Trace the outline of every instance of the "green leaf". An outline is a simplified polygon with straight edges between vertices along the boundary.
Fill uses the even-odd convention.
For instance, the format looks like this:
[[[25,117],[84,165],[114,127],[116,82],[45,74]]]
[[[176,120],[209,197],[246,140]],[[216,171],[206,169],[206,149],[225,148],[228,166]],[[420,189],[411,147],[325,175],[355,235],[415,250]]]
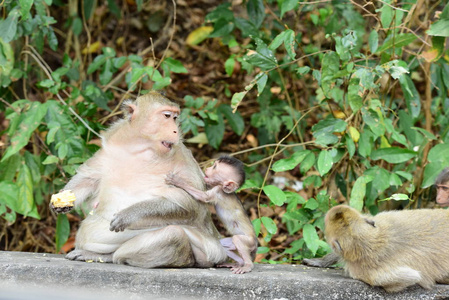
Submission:
[[[422,128],[416,127],[411,127],[411,128],[420,132],[423,136],[429,140],[435,140],[438,138],[435,135],[428,131]]]
[[[214,121],[206,120],[205,123],[205,130],[209,143],[213,148],[218,149],[223,139],[225,128],[222,116],[220,114],[218,120],[219,121]]]
[[[4,41],[2,42],[8,43],[12,41],[16,35],[18,22],[20,15],[19,11],[16,9],[14,9],[9,13],[7,18],[0,21],[0,38]]]
[[[265,17],[265,8],[262,0],[249,0],[247,4],[247,10],[249,18],[254,25],[258,28],[261,26]]]
[[[302,174],[306,174],[307,171],[315,164],[316,158],[314,153],[313,152],[309,152],[302,162],[300,166],[300,170]]]
[[[244,97],[247,93],[246,90],[245,92],[241,92],[237,93],[234,94],[231,100],[231,107],[232,109],[236,109]]]
[[[313,136],[316,138],[316,143],[322,145],[327,145],[336,143],[339,140],[337,136],[332,133],[337,132],[341,132],[346,130],[347,124],[346,122],[340,119],[330,117],[320,121],[312,127]]]
[[[1,195],[0,199],[0,203],[5,205],[11,209],[12,211],[16,212],[20,210],[19,203],[20,205],[19,194],[19,190],[18,186],[11,182],[4,181],[0,181],[0,191]]]
[[[308,209],[310,210],[314,210],[318,208],[319,207],[319,203],[313,198],[309,198],[306,203],[305,203],[303,207]]]
[[[264,72],[262,72],[258,74],[255,79],[257,83],[258,95],[259,96],[263,91],[266,85],[268,79],[268,75]]]
[[[235,58],[234,60],[235,55],[231,55],[225,62],[225,70],[228,76],[231,76],[233,74],[235,63]]]
[[[87,74],[90,74],[97,70],[106,62],[108,58],[104,55],[98,55],[89,66],[87,72]]]
[[[369,127],[374,134],[376,138],[383,135],[385,132],[385,126],[383,122],[383,118],[379,117],[379,114],[371,109],[368,109],[362,108],[362,114],[363,120]]]
[[[263,216],[261,219],[262,223],[267,230],[271,235],[276,234],[277,230],[277,226],[273,220],[271,218]]]
[[[371,159],[373,160],[377,160],[382,159],[388,162],[389,163],[396,164],[400,163],[405,162],[417,156],[417,152],[407,149],[395,147],[391,147],[389,148],[385,148],[379,149],[372,151],[371,155]]]
[[[319,242],[319,238],[317,234],[316,229],[313,225],[309,224],[305,224],[303,228],[303,237],[306,244],[309,249],[312,253],[314,255],[315,255],[319,247],[318,240]]]
[[[350,206],[354,208],[359,211],[363,210],[364,199],[366,192],[366,184],[374,179],[370,176],[362,176],[358,178],[357,179],[352,189],[349,202]]]
[[[334,77],[334,76],[340,69],[340,61],[339,57],[336,52],[331,51],[326,53],[323,57],[321,65],[322,65],[321,73],[322,77],[321,81],[324,94],[327,95],[329,92],[333,83],[335,82]]]
[[[390,200],[401,201],[410,200],[409,196],[405,194],[396,193],[387,198],[379,200],[377,201],[385,201]]]
[[[323,176],[328,173],[331,168],[333,164],[332,156],[330,152],[331,151],[323,150],[322,150],[319,155],[318,157],[317,164],[317,169],[320,174],[320,176]]]
[[[429,163],[426,166],[424,172],[424,176],[422,184],[422,188],[428,187],[434,184],[435,180],[438,175],[445,167],[449,165],[449,144],[445,143],[446,144],[438,144],[433,147],[429,150],[428,159]]]
[[[284,0],[281,5],[281,19],[285,13],[293,9],[298,5],[298,1],[296,0]]]
[[[70,234],[70,225],[66,214],[58,214],[57,219],[55,236],[56,246],[56,251],[58,252],[60,251],[62,247],[68,239]]]
[[[16,154],[5,160],[0,163],[0,182],[5,181],[13,181],[19,168],[21,164],[22,158],[23,157],[18,154]]]
[[[293,169],[304,160],[304,158],[311,152],[308,150],[302,150],[294,153],[290,158],[282,159],[281,159],[277,161],[273,164],[272,168],[274,172],[281,172],[291,170]]]
[[[261,219],[254,219],[252,222],[252,224],[254,228],[256,236],[258,236],[260,234],[261,224]]]
[[[245,61],[255,66],[259,67],[263,70],[267,70],[275,68],[277,66],[277,62],[276,58],[273,53],[260,38],[255,38],[257,46],[256,51],[255,53],[254,51],[243,58],[244,60]]]
[[[417,118],[419,115],[421,111],[421,102],[419,93],[410,77],[405,74],[399,78],[400,85],[404,95],[406,102],[407,107],[413,118]]]
[[[294,60],[296,56],[295,49],[295,34],[293,30],[289,29],[285,31],[285,33],[284,40],[283,40],[287,53],[292,60]]]
[[[228,35],[233,31],[234,27],[234,23],[228,21],[224,19],[219,19],[214,25],[214,30],[210,35],[209,37],[223,37]]]
[[[395,48],[400,48],[404,46],[408,45],[416,40],[417,38],[414,34],[410,33],[406,33],[402,34],[399,34],[394,36],[390,36],[387,38],[385,43],[378,49],[376,53],[381,53],[394,47]]]
[[[20,8],[20,13],[22,16],[21,22],[22,21],[26,21],[30,16],[30,11],[34,0],[19,0]]]
[[[240,113],[237,110],[234,114],[230,106],[225,104],[221,104],[218,109],[226,118],[233,131],[238,135],[241,136],[244,130],[245,126],[244,121]]]
[[[2,38],[0,36],[0,79],[2,75],[3,76],[9,76],[12,71],[14,67],[15,58],[14,55],[14,51],[10,43],[8,43],[4,42]]]
[[[47,156],[45,160],[41,163],[44,165],[57,163],[59,161],[58,157],[57,157],[53,155],[48,155],[50,156]]]
[[[379,44],[378,37],[378,32],[376,30],[372,30],[369,36],[369,44],[370,52],[372,53],[376,53],[376,51],[378,48],[378,42]]]
[[[284,192],[280,189],[277,187],[273,185],[266,185],[268,186],[264,186],[263,189],[264,192],[273,203],[278,206],[282,206],[285,202],[286,200],[286,196]]]
[[[21,214],[25,216],[30,216],[40,220],[40,217],[37,211],[37,208],[34,202],[32,176],[30,170],[27,165],[23,164],[22,165],[17,176],[18,195],[17,202],[18,200],[17,208],[16,212]]]
[[[362,101],[362,97],[359,94],[360,88],[359,84],[361,79],[357,78],[352,78],[349,83],[348,90],[348,98],[349,104],[354,113],[361,109],[362,105],[363,105]]]
[[[188,73],[187,69],[185,68],[181,62],[175,59],[171,58],[166,58],[164,61],[164,63],[168,65],[171,71],[175,73]]]
[[[427,34],[433,36],[449,37],[449,19],[444,19],[446,20],[439,20],[432,24],[431,23],[430,29],[426,31]]]
[[[300,67],[297,69],[297,73],[301,75],[307,74],[310,70],[310,67],[306,66],[302,67]]]
[[[32,102],[28,110],[24,113],[17,131],[12,134],[14,134],[11,139],[11,146],[7,148],[7,149],[1,161],[2,162],[22,149],[26,145],[27,145],[35,129],[40,125],[41,121],[46,114],[48,105],[46,103],[42,104],[39,102]]]

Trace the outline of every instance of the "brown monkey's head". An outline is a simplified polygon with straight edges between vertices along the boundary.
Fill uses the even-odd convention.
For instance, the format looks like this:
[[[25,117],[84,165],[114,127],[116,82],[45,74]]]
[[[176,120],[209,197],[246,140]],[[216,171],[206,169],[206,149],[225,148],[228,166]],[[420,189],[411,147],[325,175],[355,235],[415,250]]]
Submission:
[[[229,156],[221,156],[215,161],[213,165],[205,170],[205,180],[207,184],[212,187],[214,186],[221,185],[224,192],[227,193],[233,193],[244,183],[245,179],[245,175],[243,163],[239,160],[233,157]]]
[[[162,155],[172,152],[172,149],[180,143],[181,135],[179,128],[178,119],[180,112],[179,106],[159,93],[155,92],[151,92],[147,94],[139,97],[133,102],[129,101],[124,103],[124,106],[130,126],[134,129],[134,133],[145,140],[149,147],[159,154]]]
[[[449,168],[445,168],[438,176],[435,181],[435,185],[437,190],[436,202],[441,206],[444,207],[449,206]]]
[[[340,205],[334,207],[327,212],[325,219],[325,234],[328,242],[336,253],[343,257],[347,261],[355,260],[360,258],[365,250],[365,243],[369,243],[369,237],[373,235],[373,230],[376,229],[376,225],[373,220],[367,218],[360,214],[357,210],[345,205]]]

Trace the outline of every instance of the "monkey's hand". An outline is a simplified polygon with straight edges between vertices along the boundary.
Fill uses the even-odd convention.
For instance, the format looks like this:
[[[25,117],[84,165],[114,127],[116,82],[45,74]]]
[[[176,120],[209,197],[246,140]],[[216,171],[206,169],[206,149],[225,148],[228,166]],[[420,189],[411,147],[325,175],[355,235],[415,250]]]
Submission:
[[[168,172],[165,178],[165,183],[169,185],[173,185],[179,187],[179,186],[181,182],[180,177],[177,173],[172,172]]]
[[[65,214],[72,210],[74,208],[73,206],[57,207],[52,203],[50,203],[49,206],[55,213],[60,214]]]
[[[123,231],[132,224],[133,220],[123,211],[114,214],[114,215],[111,221],[109,230],[112,231],[119,232]]]

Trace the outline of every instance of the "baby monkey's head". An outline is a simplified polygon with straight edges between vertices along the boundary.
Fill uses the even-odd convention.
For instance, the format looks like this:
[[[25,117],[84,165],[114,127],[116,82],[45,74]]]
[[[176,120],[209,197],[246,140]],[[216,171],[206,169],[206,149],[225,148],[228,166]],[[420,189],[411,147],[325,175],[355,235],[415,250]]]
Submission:
[[[245,179],[244,165],[241,161],[233,157],[229,156],[221,156],[215,161],[213,165],[205,170],[205,180],[207,185],[211,187],[221,185],[225,193],[233,193],[244,183]]]

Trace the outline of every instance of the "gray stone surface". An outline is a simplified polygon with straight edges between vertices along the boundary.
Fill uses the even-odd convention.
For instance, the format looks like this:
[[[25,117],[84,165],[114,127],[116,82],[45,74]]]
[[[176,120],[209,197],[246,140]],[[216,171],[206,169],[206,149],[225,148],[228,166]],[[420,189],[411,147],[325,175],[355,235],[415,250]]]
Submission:
[[[44,299],[48,300],[59,299],[67,300],[80,299],[209,299],[327,299],[449,299],[449,285],[437,285],[431,290],[424,290],[418,286],[412,287],[400,293],[388,294],[378,287],[371,287],[361,282],[346,277],[341,270],[312,268],[299,265],[256,265],[252,273],[234,276],[228,269],[143,269],[129,266],[100,263],[75,262],[64,259],[62,255],[0,251],[0,299],[20,300],[25,299]]]

